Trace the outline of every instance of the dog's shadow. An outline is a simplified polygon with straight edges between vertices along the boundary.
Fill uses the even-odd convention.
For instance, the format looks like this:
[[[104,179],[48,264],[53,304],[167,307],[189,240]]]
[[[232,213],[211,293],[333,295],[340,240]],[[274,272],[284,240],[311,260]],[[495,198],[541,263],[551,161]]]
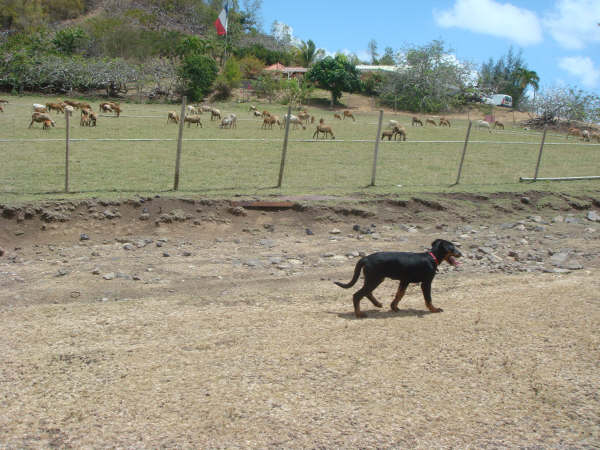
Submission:
[[[428,315],[433,314],[433,313],[427,310],[419,310],[410,308],[408,309],[402,309],[397,312],[395,312],[389,309],[371,309],[364,311],[368,316],[363,319],[384,319],[408,317],[416,317],[421,318]],[[364,320],[362,319],[358,319],[353,312],[340,313],[340,312],[329,311],[326,313],[336,315],[342,319],[351,320]]]

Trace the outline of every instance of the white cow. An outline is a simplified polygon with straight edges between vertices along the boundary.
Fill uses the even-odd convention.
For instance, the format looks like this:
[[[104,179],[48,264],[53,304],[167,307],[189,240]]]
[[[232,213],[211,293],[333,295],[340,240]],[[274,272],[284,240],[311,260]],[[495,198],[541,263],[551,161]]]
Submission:
[[[477,125],[478,123],[478,129],[485,128],[487,128],[488,132],[491,133],[492,133],[490,123],[484,120],[478,120]]]

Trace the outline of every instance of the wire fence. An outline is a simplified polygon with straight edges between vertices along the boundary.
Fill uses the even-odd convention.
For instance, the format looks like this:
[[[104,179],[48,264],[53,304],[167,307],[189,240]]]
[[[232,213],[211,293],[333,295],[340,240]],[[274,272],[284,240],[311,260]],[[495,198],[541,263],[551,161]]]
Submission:
[[[564,135],[510,130],[489,134],[472,128],[469,120],[466,135],[464,128],[445,131],[450,139],[410,139],[406,141],[380,140],[384,113],[379,113],[378,120],[366,122],[359,132],[349,128],[345,136],[327,140],[297,137],[298,130],[285,129],[283,137],[254,137],[246,135],[246,124],[256,120],[239,118],[242,137],[189,137],[197,131],[181,124],[176,135],[174,126],[169,129],[173,137],[139,137],[139,122],[157,129],[166,115],[121,115],[114,128],[107,127],[102,130],[86,130],[87,136],[72,124],[66,127],[70,136],[46,137],[38,128],[35,139],[18,132],[0,134],[0,142],[5,160],[0,171],[0,192],[16,194],[67,192],[138,191],[144,192],[173,190],[210,191],[283,188],[295,190],[322,189],[346,191],[372,186],[433,186],[507,184],[550,178],[600,178],[600,145],[565,139]],[[0,122],[0,130],[10,128],[10,124]],[[13,125],[15,130],[23,128],[21,122]]]

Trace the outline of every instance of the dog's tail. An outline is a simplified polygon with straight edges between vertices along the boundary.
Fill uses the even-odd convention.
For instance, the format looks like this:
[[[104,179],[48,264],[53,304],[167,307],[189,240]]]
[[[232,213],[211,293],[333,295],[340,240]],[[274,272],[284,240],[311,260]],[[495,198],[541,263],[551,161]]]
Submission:
[[[360,275],[361,270],[364,265],[364,258],[361,258],[357,263],[355,267],[355,269],[353,277],[350,282],[345,284],[340,282],[333,282],[337,285],[343,288],[349,288],[353,286],[357,281]]]

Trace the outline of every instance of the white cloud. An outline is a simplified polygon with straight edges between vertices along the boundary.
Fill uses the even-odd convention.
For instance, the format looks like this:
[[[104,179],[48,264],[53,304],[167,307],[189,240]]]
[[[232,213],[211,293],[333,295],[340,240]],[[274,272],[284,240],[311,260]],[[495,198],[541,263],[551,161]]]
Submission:
[[[543,19],[543,23],[557,43],[563,47],[569,49],[583,49],[587,44],[600,43],[600,28],[597,23],[600,21],[600,1],[596,0],[558,0],[554,10],[545,14]]]
[[[454,27],[466,29],[470,31],[509,39],[520,45],[525,46],[540,43],[542,39],[542,29],[538,18],[535,13],[529,10],[517,7],[509,3],[500,3],[493,0],[456,0],[453,7],[449,10],[441,11],[433,10],[434,18],[438,25],[447,28]]]
[[[578,77],[583,85],[589,88],[595,88],[600,86],[600,68],[596,68],[593,61],[588,57],[576,56],[574,57],[564,57],[559,60],[559,67],[569,73],[573,76]]]

